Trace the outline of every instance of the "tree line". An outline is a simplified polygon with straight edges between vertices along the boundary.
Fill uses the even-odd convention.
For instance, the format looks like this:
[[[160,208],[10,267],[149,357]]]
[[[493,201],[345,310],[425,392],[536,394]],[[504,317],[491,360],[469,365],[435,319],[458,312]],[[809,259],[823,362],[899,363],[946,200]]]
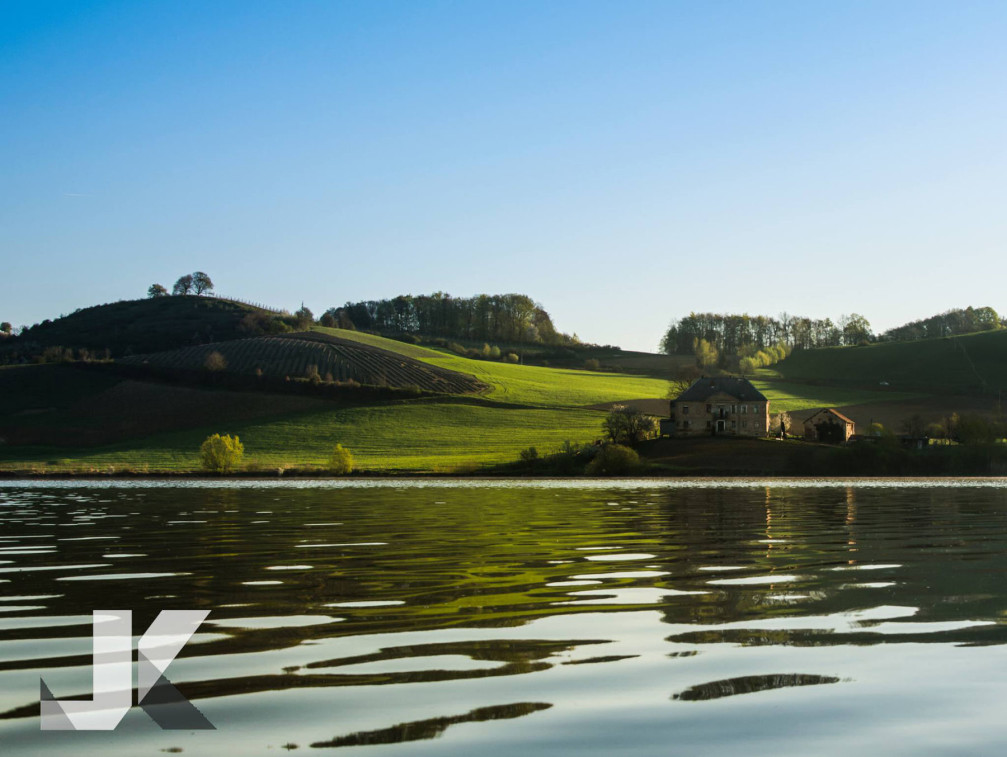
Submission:
[[[524,294],[478,295],[471,297],[453,297],[449,294],[438,292],[431,295],[402,295],[389,299],[349,302],[340,307],[329,308],[319,321],[324,325],[390,334],[421,334],[429,336],[481,341],[494,341],[506,343],[564,345],[577,343],[576,336],[569,336],[556,330],[549,315],[542,306]]]
[[[173,286],[171,296],[182,296],[192,294],[200,295],[212,293],[214,285],[210,277],[205,272],[197,271],[191,274],[186,274],[178,278]],[[147,289],[147,297],[152,298],[164,297],[169,295],[168,291],[162,284],[154,283]]]
[[[984,307],[974,308],[970,306],[964,309],[953,309],[888,330],[881,335],[880,339],[887,341],[909,341],[950,336],[1004,328],[1007,324],[992,307]]]
[[[668,354],[694,354],[699,341],[706,341],[721,357],[740,356],[782,345],[787,349],[853,345],[873,341],[874,337],[869,321],[863,316],[855,313],[842,316],[836,323],[829,319],[815,319],[783,313],[778,317],[707,313],[690,313],[690,315],[671,323],[662,340],[661,349]]]

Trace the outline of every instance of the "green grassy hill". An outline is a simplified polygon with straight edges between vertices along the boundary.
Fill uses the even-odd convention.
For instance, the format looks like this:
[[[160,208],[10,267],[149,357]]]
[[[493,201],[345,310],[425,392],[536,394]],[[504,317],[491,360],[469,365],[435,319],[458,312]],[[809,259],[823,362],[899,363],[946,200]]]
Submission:
[[[831,348],[795,351],[790,357],[774,366],[767,376],[775,374],[793,382],[813,382],[841,386],[878,388],[884,383],[893,390],[939,394],[960,394],[996,393],[997,388],[1007,390],[1007,330],[945,338],[907,342],[892,342],[853,347]]]
[[[604,412],[587,406],[628,399],[664,396],[667,382],[650,378],[479,361],[361,333],[327,329],[320,331],[417,360],[427,365],[473,376],[489,387],[482,396],[357,403],[164,385],[105,376],[69,366],[52,365],[0,368],[0,392],[8,398],[5,410],[0,405],[0,435],[8,441],[0,447],[0,470],[24,469],[81,471],[131,468],[153,472],[197,469],[199,443],[212,432],[239,434],[246,446],[246,462],[265,470],[322,465],[337,441],[353,450],[358,466],[366,470],[440,471],[513,461],[521,450],[533,445],[544,453],[554,451],[566,440],[589,442],[599,437]]]
[[[234,370],[254,370],[268,349],[278,348],[276,371],[299,370],[316,361],[323,376],[327,369],[318,355],[338,344],[345,354],[356,349],[386,366],[465,378],[449,396],[378,400],[348,395],[332,399],[142,381],[72,365],[13,366],[0,369],[0,470],[76,471],[132,469],[151,472],[197,470],[199,443],[212,432],[238,434],[245,444],[247,464],[268,473],[287,467],[321,469],[337,441],[353,451],[359,469],[410,472],[455,472],[514,461],[522,449],[535,446],[543,455],[554,451],[565,441],[590,442],[601,436],[604,408],[611,403],[664,397],[669,386],[664,378],[469,359],[450,352],[354,331],[314,327],[311,333],[177,348],[164,359],[201,366],[209,349],[221,350]],[[1007,378],[1007,333],[989,333],[955,339],[800,352],[759,374],[754,383],[771,399],[773,411],[807,412],[819,406],[849,408],[859,424],[880,418],[895,424],[908,412],[944,413],[931,395],[976,390]],[[121,344],[152,344],[207,332],[199,317],[181,318],[186,308],[209,309],[212,323],[237,325],[250,311],[243,306],[200,298],[171,298],[168,306],[153,300],[104,307],[106,327],[113,312],[144,316],[131,326],[124,319],[114,333],[124,338]],[[77,313],[62,322],[59,340],[70,343],[68,324],[82,325]],[[642,355],[640,361],[660,376],[665,364]],[[144,323],[152,329],[151,338],[136,336]],[[478,383],[479,394],[463,394]]]

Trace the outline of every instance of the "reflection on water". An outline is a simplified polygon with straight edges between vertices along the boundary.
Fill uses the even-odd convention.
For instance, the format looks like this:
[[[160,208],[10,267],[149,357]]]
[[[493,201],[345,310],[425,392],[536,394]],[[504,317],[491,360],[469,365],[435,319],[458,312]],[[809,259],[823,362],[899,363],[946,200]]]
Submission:
[[[996,705],[1007,692],[1007,507],[1007,488],[999,482],[874,482],[865,486],[831,482],[674,482],[546,482],[352,483],[347,486],[217,481],[208,486],[62,482],[0,486],[0,738],[5,754],[143,754],[183,748],[185,754],[268,753],[278,749],[352,747],[362,754],[657,754],[674,744],[687,754],[770,753],[788,755],[886,751],[895,732],[903,753],[989,752],[1007,742]],[[72,740],[38,730],[39,675],[59,698],[91,695],[91,611],[131,608],[137,635],[164,609],[206,609],[211,615],[169,669],[168,676],[215,724],[217,732],[164,732],[135,708],[115,733],[78,733]]]
[[[778,675],[761,675],[749,676],[710,682],[694,686],[672,697],[677,700],[690,701],[700,701],[783,688],[834,683],[841,681],[836,677],[802,674],[782,674]]]
[[[552,707],[547,703],[517,703],[503,706],[479,708],[461,716],[432,718],[427,720],[399,724],[389,728],[350,734],[327,741],[312,743],[314,748],[353,746],[394,743],[439,737],[449,726],[461,723],[515,718]]]

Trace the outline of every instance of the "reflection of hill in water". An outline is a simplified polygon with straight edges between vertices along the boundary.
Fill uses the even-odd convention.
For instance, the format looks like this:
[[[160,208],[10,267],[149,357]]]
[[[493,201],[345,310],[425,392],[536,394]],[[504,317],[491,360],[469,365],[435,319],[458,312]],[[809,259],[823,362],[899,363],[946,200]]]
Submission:
[[[171,681],[194,702],[236,695],[280,700],[280,691],[324,712],[341,698],[371,697],[382,717],[370,724],[331,724],[309,737],[320,745],[337,746],[433,738],[453,724],[516,717],[552,704],[560,712],[587,689],[556,683],[584,678],[624,695],[643,679],[665,707],[750,693],[846,681],[870,687],[851,660],[880,664],[896,649],[927,644],[927,654],[967,644],[1004,644],[1004,626],[999,624],[1007,575],[1007,490],[994,488],[658,488],[532,487],[377,485],[365,482],[353,487],[102,488],[8,489],[2,493],[4,531],[0,546],[0,597],[10,611],[0,617],[0,676],[90,665],[90,610],[110,601],[135,610],[135,627],[145,627],[161,609],[211,609],[210,623],[182,654],[199,660],[190,677]],[[481,693],[482,698],[429,711],[378,706],[407,689],[419,704],[449,681]],[[4,699],[2,724],[38,714],[37,684],[33,691]],[[86,685],[54,687],[57,696],[86,695]],[[820,655],[816,647],[843,646],[842,654]],[[779,669],[820,673],[746,674]],[[528,702],[497,709],[497,702]],[[552,713],[527,720],[548,722]]]
[[[392,727],[370,731],[363,731],[336,738],[329,741],[311,743],[312,748],[355,746],[396,743],[437,738],[450,726],[455,724],[516,718],[553,707],[547,703],[522,702],[513,704],[478,708],[460,716],[442,717],[397,724]]]
[[[756,675],[720,680],[693,686],[672,696],[674,700],[691,701],[703,701],[738,695],[784,688],[836,683],[841,680],[837,677],[803,674],[777,674],[773,675]]]

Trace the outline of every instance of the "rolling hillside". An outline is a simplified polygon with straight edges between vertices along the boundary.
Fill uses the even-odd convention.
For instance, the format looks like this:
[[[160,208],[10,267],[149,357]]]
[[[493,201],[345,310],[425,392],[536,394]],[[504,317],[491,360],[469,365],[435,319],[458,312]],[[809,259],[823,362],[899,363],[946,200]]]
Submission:
[[[1007,391],[1007,329],[948,338],[907,342],[888,342],[856,347],[829,348],[795,351],[785,360],[775,365],[766,375],[778,374],[790,381],[820,383],[841,386],[878,387],[885,385],[893,390],[960,395],[996,394],[997,390]]]
[[[398,354],[379,347],[310,331],[276,336],[250,338],[185,347],[181,349],[119,359],[118,363],[129,366],[148,366],[162,372],[197,373],[204,371],[208,360],[215,353],[223,358],[219,371],[246,376],[263,376],[273,378],[304,378],[314,374],[327,381],[353,381],[370,386],[413,387],[425,392],[443,394],[467,394],[484,390],[486,386],[468,375],[426,364],[406,355]]]
[[[167,296],[156,298],[122,301],[85,308],[51,321],[45,321],[32,327],[22,336],[6,340],[2,347],[9,351],[51,346],[70,348],[86,348],[97,353],[106,349],[114,356],[162,351],[199,343],[226,340],[250,336],[242,324],[248,320],[268,323],[276,315],[260,309],[228,300],[199,296]]]

